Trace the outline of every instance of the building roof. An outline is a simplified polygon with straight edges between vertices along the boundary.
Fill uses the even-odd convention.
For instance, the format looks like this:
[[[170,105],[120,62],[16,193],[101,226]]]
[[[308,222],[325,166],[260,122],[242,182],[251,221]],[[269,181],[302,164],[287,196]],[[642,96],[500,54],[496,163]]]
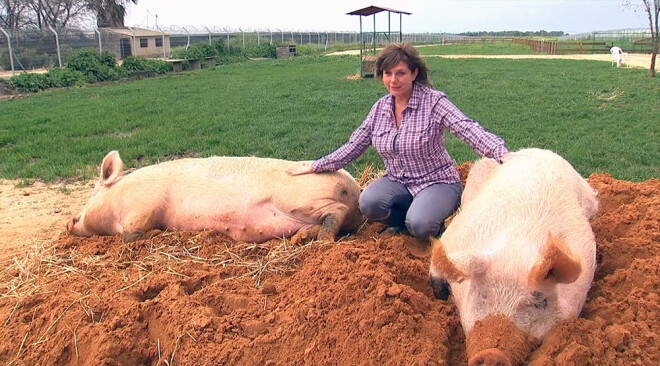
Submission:
[[[354,15],[367,16],[375,14],[384,11],[409,15],[413,14],[412,13],[394,9],[390,8],[373,6],[370,6],[360,9],[347,13],[347,15]]]
[[[127,36],[147,37],[152,36],[162,36],[164,32],[161,32],[156,30],[137,28],[99,28],[102,30]],[[169,35],[167,32],[165,35]]]

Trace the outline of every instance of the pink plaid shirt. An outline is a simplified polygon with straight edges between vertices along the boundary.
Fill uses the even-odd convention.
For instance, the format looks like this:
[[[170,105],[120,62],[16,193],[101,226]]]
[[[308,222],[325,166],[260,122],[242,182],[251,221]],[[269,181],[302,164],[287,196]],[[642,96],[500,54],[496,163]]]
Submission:
[[[315,172],[334,171],[344,167],[358,158],[372,144],[385,163],[387,176],[391,179],[404,184],[414,196],[423,189],[435,183],[455,183],[461,181],[454,162],[446,150],[443,131],[446,127],[454,135],[464,141],[478,154],[498,160],[507,152],[504,141],[499,137],[487,131],[475,121],[466,116],[441,92],[415,82],[407,108],[403,111],[400,128],[396,126],[394,111],[394,99],[390,93],[377,101],[364,121],[352,134],[348,142],[333,152],[314,162],[312,166]]]

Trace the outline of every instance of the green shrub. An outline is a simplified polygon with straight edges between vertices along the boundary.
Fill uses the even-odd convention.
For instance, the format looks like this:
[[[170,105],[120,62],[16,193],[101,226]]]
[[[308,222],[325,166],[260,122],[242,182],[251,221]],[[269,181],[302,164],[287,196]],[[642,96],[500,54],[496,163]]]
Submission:
[[[141,58],[143,57],[128,56],[123,62],[121,68],[129,71],[146,70],[152,70],[159,74],[163,74],[172,70],[172,64],[168,62],[163,60]]]
[[[53,88],[62,87],[80,86],[84,85],[86,81],[86,77],[82,72],[65,68],[51,68],[46,75],[47,87]]]
[[[272,58],[276,58],[276,46],[267,43],[263,43],[258,46],[247,51],[249,57],[257,57]]]
[[[34,73],[21,73],[11,77],[10,80],[11,84],[17,88],[22,91],[29,92],[37,92],[46,89],[48,86],[48,82],[46,74]]]
[[[212,47],[215,49],[216,55],[220,56],[228,54],[227,53],[227,45],[224,38],[219,37],[212,40]]]
[[[103,64],[113,68],[116,67],[116,58],[114,54],[108,51],[102,51],[99,57],[100,62]]]
[[[122,75],[115,66],[115,60],[114,55],[106,51],[104,51],[100,57],[94,49],[84,49],[68,59],[66,67],[69,69],[80,71],[86,76],[88,82],[95,82],[112,80],[116,80]]]

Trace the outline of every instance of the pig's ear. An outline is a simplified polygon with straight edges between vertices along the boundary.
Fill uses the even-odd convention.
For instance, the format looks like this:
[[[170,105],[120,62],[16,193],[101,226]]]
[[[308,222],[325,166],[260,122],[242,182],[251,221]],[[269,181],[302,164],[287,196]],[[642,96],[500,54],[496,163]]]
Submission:
[[[431,239],[432,250],[431,255],[431,272],[434,273],[440,274],[449,282],[461,282],[467,278],[467,275],[457,267],[454,263],[447,255],[444,249],[444,247],[441,241],[437,239]]]
[[[110,186],[116,182],[122,174],[123,168],[123,163],[117,151],[110,151],[104,158],[101,166],[100,179],[100,185],[105,187]]]
[[[549,233],[548,240],[544,253],[537,259],[528,276],[528,286],[533,289],[538,289],[544,280],[553,278],[556,282],[566,284],[576,281],[581,272],[581,265],[579,261],[573,258],[572,253],[563,240]]]

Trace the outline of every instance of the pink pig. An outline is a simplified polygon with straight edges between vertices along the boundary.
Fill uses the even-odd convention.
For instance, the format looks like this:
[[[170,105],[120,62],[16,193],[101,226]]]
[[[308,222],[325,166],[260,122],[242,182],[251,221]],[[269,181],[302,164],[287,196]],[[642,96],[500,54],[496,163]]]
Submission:
[[[563,320],[578,318],[594,276],[596,256],[596,246],[589,220],[596,214],[598,207],[596,193],[565,159],[550,151],[538,149],[526,149],[512,154],[512,158],[501,165],[491,159],[483,159],[474,164],[468,176],[461,208],[439,240],[433,240],[430,274],[432,286],[437,297],[447,299],[450,285],[453,299],[459,311],[462,325],[467,338],[467,350],[469,365],[510,365],[522,363],[534,347],[554,325]]]
[[[296,176],[289,175],[285,171],[294,163],[289,161],[251,157],[217,157],[180,159],[145,167],[123,176],[123,164],[117,151],[111,151],[103,159],[99,181],[91,198],[82,211],[67,224],[67,230],[74,235],[84,236],[121,234],[126,242],[150,236],[156,230],[174,229],[185,230],[216,230],[236,240],[255,242],[263,242],[273,238],[292,237],[293,242],[316,238],[333,241],[339,232],[350,232],[362,224],[363,218],[358,208],[359,186],[347,171]]]

